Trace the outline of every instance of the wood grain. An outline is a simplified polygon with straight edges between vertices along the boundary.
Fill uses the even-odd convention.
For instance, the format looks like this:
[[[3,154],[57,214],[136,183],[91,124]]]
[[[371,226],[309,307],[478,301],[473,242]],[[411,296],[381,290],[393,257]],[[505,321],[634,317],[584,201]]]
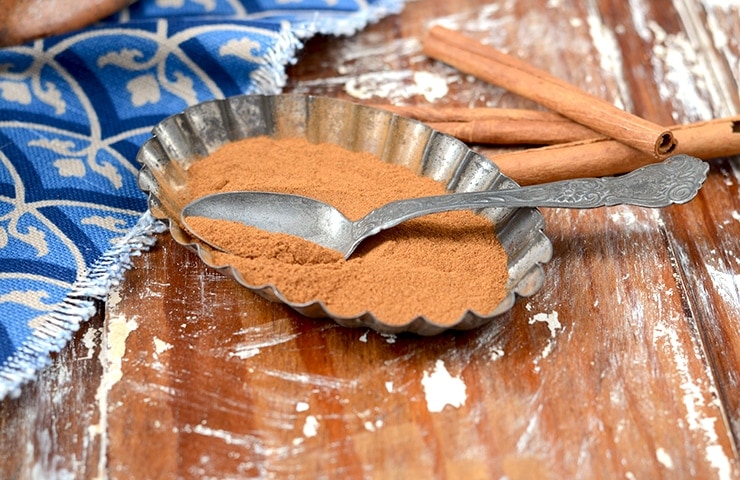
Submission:
[[[661,210],[618,207],[585,211],[544,210],[555,252],[542,290],[531,298],[519,299],[513,310],[485,327],[469,332],[450,332],[436,337],[392,336],[342,328],[329,321],[307,319],[253,295],[207,267],[163,234],[156,248],[139,259],[105,306],[104,314],[88,326],[99,340],[90,351],[83,330],[37,383],[25,389],[21,398],[0,403],[0,445],[7,454],[0,462],[0,477],[21,479],[39,471],[84,478],[112,478],[636,478],[739,478],[737,444],[740,434],[740,214],[738,157],[712,161],[708,181],[694,202]],[[698,0],[619,2],[615,0],[530,0],[490,3],[476,0],[436,1],[409,2],[404,11],[348,38],[319,37],[309,42],[290,72],[286,91],[327,95],[372,103],[428,104],[430,95],[438,106],[536,107],[529,102],[420,55],[419,39],[431,21],[443,21],[656,123],[673,124],[738,114],[740,14],[737,6]],[[442,79],[448,90],[439,97],[428,79]],[[445,385],[442,393],[431,392],[430,385]],[[451,402],[437,412],[435,400]],[[476,147],[487,154],[500,150]]]

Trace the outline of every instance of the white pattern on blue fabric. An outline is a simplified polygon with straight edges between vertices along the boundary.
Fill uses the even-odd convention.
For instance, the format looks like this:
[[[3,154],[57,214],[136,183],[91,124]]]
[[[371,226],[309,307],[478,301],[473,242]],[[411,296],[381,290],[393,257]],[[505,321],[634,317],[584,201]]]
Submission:
[[[315,33],[350,34],[370,22],[401,9],[404,0],[142,0],[89,28],[0,51],[0,399],[15,392],[49,362],[49,353],[61,349],[81,323],[95,314],[94,300],[105,299],[111,284],[117,281],[130,263],[130,257],[146,249],[163,226],[146,213],[146,199],[137,186],[136,152],[157,122],[198,102],[245,93],[278,93],[285,81],[284,66],[291,61],[302,40]]]

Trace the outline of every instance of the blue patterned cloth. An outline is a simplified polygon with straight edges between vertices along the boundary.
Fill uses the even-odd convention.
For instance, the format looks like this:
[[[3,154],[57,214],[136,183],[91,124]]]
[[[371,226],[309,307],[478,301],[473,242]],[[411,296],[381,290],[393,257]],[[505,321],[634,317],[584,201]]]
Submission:
[[[284,83],[284,68],[301,46],[301,41],[316,33],[351,34],[369,22],[401,9],[403,0],[141,0],[116,15],[85,29],[12,48],[0,49],[0,399],[15,392],[49,362],[49,353],[61,349],[81,324],[95,313],[95,299],[104,299],[110,286],[119,279],[131,258],[153,243],[153,233],[162,227],[146,213],[146,199],[137,186],[137,151],[157,122],[197,102],[244,93],[278,93]]]

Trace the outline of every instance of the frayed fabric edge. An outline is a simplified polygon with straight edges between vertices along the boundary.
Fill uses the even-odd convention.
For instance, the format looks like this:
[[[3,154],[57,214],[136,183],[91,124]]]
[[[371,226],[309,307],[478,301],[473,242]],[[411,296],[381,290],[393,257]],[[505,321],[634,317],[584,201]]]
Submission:
[[[389,15],[400,13],[405,5],[405,0],[379,0],[372,3],[362,2],[363,8],[353,13],[345,11],[338,12],[325,11],[308,13],[301,11],[280,10],[266,11],[256,15],[250,15],[249,18],[256,19],[269,18],[279,15],[289,15],[293,17],[290,21],[292,30],[298,38],[305,40],[317,34],[344,36],[349,36]]]
[[[165,231],[166,227],[161,221],[155,219],[147,212],[139,220],[129,233],[94,264],[84,278],[76,282],[68,296],[56,306],[54,311],[41,317],[32,337],[0,367],[0,401],[8,396],[13,397],[20,395],[22,386],[35,379],[39,371],[51,363],[50,354],[60,351],[67,343],[82,324],[96,314],[95,302],[105,300],[110,288],[119,282],[132,265],[132,257],[140,255],[156,243],[156,234]]]
[[[296,54],[304,46],[303,42],[316,35],[321,34],[343,36],[349,36],[389,15],[400,13],[405,5],[405,0],[380,0],[372,4],[366,4],[366,8],[347,16],[346,12],[338,13],[336,18],[332,18],[330,13],[322,12],[321,16],[314,14],[302,21],[296,20],[292,21],[284,20],[281,25],[281,36],[277,43],[266,54],[268,64],[257,70],[252,78],[255,82],[254,88],[243,93],[254,94],[276,94],[281,92],[287,81],[286,66],[296,62]]]
[[[252,74],[251,79],[254,83],[250,90],[243,92],[247,94],[277,94],[281,92],[286,83],[287,79],[286,68],[288,64],[296,63],[296,54],[304,45],[302,41],[293,30],[289,22],[283,21],[281,24],[281,30],[278,38],[275,44],[266,51],[265,55],[266,63],[260,67]]]

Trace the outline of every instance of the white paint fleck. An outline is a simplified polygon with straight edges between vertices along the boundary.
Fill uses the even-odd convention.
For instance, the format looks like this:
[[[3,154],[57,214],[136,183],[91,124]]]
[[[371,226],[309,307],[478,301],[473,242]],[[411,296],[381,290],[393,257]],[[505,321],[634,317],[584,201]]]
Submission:
[[[296,412],[304,412],[309,410],[309,404],[305,402],[298,402],[296,405]]]
[[[440,359],[436,361],[434,369],[431,373],[424,371],[421,382],[424,390],[428,409],[431,412],[440,412],[448,405],[458,408],[464,405],[467,398],[466,389],[466,385],[460,377],[452,377],[446,368],[444,361]]]
[[[550,335],[550,339],[540,355],[535,360],[535,371],[540,371],[539,362],[540,360],[548,357],[555,347],[555,340],[557,333],[562,327],[558,317],[559,316],[557,311],[553,311],[550,313],[536,313],[529,321],[530,326],[535,323],[544,323],[547,325]]]
[[[110,321],[108,327],[108,331],[105,360],[107,369],[105,371],[103,381],[104,386],[109,390],[122,378],[122,363],[126,348],[126,341],[129,335],[138,328],[138,324],[135,318],[130,319],[126,319],[121,316],[113,316]]]
[[[304,426],[303,427],[303,433],[305,437],[315,437],[317,434],[319,426],[319,423],[316,417],[312,415],[306,417]]]
[[[723,479],[729,479],[733,478],[731,464],[730,460],[721,445],[709,445],[706,450],[706,458],[710,463],[718,472],[718,478]]]
[[[392,94],[395,98],[405,99],[413,95],[411,88],[408,84],[413,72],[408,70],[365,73],[348,79],[345,84],[344,89],[347,94],[357,99],[366,100],[376,97],[387,98],[391,98]]]
[[[155,352],[158,356],[165,352],[173,348],[173,345],[156,337],[154,337]]]
[[[553,311],[550,313],[538,313],[533,316],[529,321],[529,325],[540,322],[546,324],[550,332],[550,336],[554,338],[559,330],[563,327],[562,326],[559,320],[559,315],[557,311]]]
[[[492,346],[489,351],[489,358],[491,361],[495,361],[500,359],[505,356],[505,352],[501,347],[497,346]]]
[[[375,71],[347,78],[344,87],[345,92],[351,96],[359,99],[366,100],[377,97],[389,100],[392,104],[416,96],[424,96],[428,102],[434,102],[445,96],[448,92],[448,79],[437,73],[425,71],[413,71],[409,69],[403,70]]]
[[[664,449],[664,448],[660,447],[656,449],[656,457],[658,461],[668,469],[673,469],[674,465],[673,460],[669,453]]]
[[[386,381],[385,384],[386,391],[389,393],[393,393],[394,389],[394,382],[392,381]]]
[[[364,424],[365,429],[371,432],[374,432],[381,428],[384,424],[383,420],[378,419],[374,422],[370,421],[365,421]]]
[[[392,344],[393,344],[396,342],[397,336],[393,334],[385,333],[380,333],[381,336],[385,338],[387,343]]]
[[[108,401],[110,389],[122,378],[122,364],[126,349],[126,342],[129,335],[139,327],[135,318],[127,319],[123,314],[115,313],[109,316],[107,328],[101,329],[102,345],[99,359],[103,372],[101,380],[95,396],[99,415],[98,423],[88,426],[88,432],[91,437],[100,436],[100,451],[106,451],[108,443],[108,437],[106,429],[109,409],[110,405]],[[119,285],[110,290],[107,301],[110,312],[116,312],[115,306],[119,304],[121,300]],[[98,477],[103,477],[106,470],[105,456],[101,455],[97,466],[98,472]]]
[[[418,89],[419,93],[423,95],[428,102],[432,103],[444,97],[449,91],[447,80],[440,75],[432,72],[422,71],[418,71],[414,73],[414,82]]]
[[[102,329],[92,328],[91,326],[85,333],[82,340],[83,346],[86,348],[87,352],[85,356],[80,358],[80,360],[85,360],[92,359],[96,345]]]

